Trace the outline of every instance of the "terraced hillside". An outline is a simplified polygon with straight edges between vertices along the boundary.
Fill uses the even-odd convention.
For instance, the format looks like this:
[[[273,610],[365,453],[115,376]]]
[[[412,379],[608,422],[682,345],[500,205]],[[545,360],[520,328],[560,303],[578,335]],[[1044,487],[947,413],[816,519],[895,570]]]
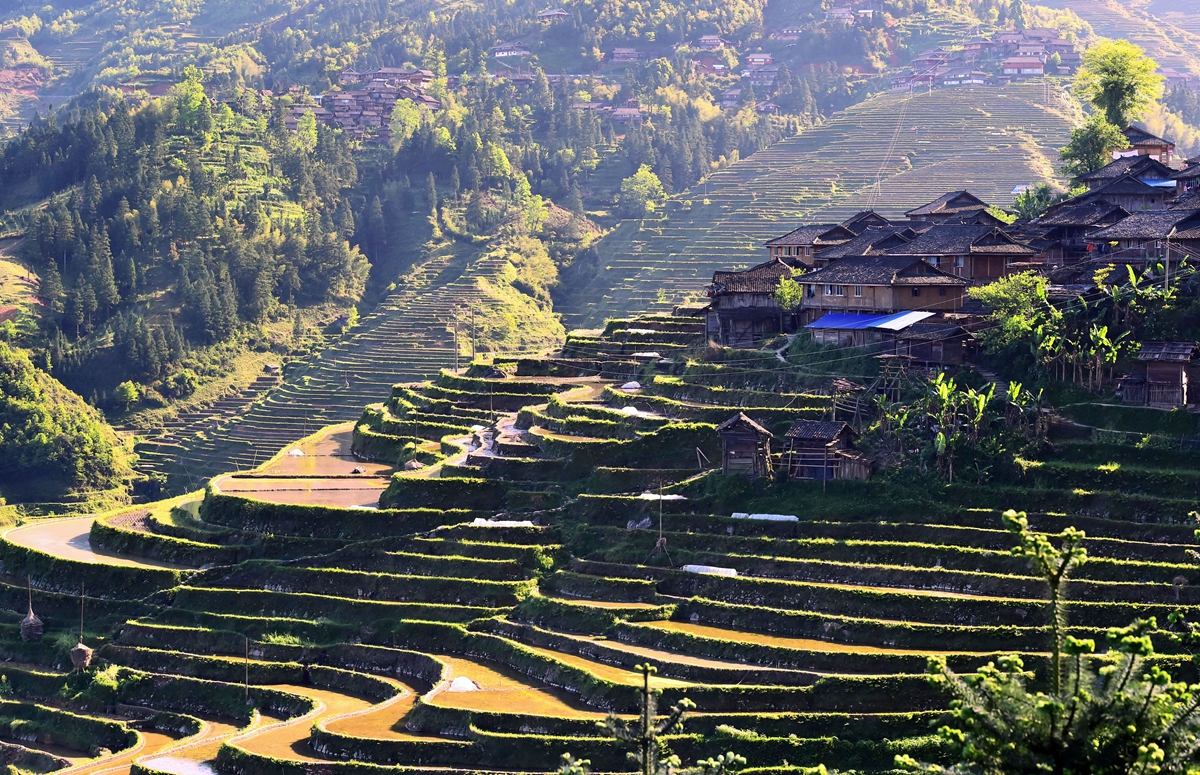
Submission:
[[[394,388],[359,421],[320,431],[252,472],[220,477],[201,492],[96,518],[37,521],[0,534],[0,648],[10,691],[0,705],[0,737],[29,769],[87,772],[187,773],[353,775],[368,765],[399,765],[445,775],[466,770],[549,772],[567,750],[604,772],[629,769],[623,750],[594,724],[607,713],[637,713],[640,664],[652,664],[665,704],[686,696],[699,706],[668,745],[688,763],[733,749],[770,773],[820,764],[865,772],[889,771],[898,752],[937,761],[945,754],[928,730],[947,701],[922,676],[927,655],[940,654],[961,670],[1016,650],[1041,674],[1049,635],[1047,592],[1000,525],[997,508],[1028,507],[1036,529],[1084,528],[1089,558],[1070,584],[1072,633],[1089,637],[1140,616],[1200,613],[1187,547],[1193,540],[1186,514],[1199,491],[1200,469],[1161,438],[1130,445],[1073,431],[1056,440],[1022,486],[953,486],[923,499],[889,481],[772,484],[719,476],[714,423],[740,409],[774,430],[827,413],[830,396],[786,388],[760,352],[705,366],[644,354],[700,342],[699,325],[685,318],[614,320],[604,330],[577,336],[560,358],[516,359]],[[95,650],[90,668],[72,673],[66,649],[77,640],[79,584],[87,585],[84,640]],[[27,576],[45,633],[40,643],[20,639]],[[1191,658],[1159,635],[1157,663],[1195,681]]]
[[[572,325],[596,325],[605,319],[648,310],[665,311],[701,289],[715,269],[765,260],[761,243],[803,221],[838,221],[861,209],[874,208],[887,215],[897,215],[952,190],[967,189],[1000,207],[1011,204],[1015,187],[1055,178],[1056,153],[1069,136],[1073,110],[1058,80],[1040,80],[1004,87],[964,87],[910,95],[882,94],[836,115],[821,126],[758,153],[711,176],[707,182],[667,205],[664,219],[624,223],[598,244],[600,268],[590,282],[564,299],[558,307]]]
[[[220,406],[194,414],[163,435],[137,447],[144,470],[167,472],[176,491],[194,488],[210,476],[232,469],[250,469],[267,459],[287,443],[303,437],[325,425],[357,418],[364,404],[376,399],[397,381],[421,379],[455,363],[453,323],[456,316],[463,321],[459,351],[470,358],[469,309],[473,307],[484,317],[490,310],[489,280],[495,280],[506,264],[501,257],[447,249],[411,270],[375,310],[336,342],[311,359],[290,366],[281,385],[262,393],[252,392],[252,403],[239,407],[237,398],[230,399],[238,414],[223,413]]]
[[[1091,25],[1096,35],[1116,39],[1127,39],[1141,46],[1162,66],[1173,68],[1200,77],[1200,28],[1197,24],[1197,12],[1192,4],[1160,0],[1149,2],[1144,0],[1122,3],[1111,0],[1043,0],[1038,4],[1057,9],[1069,9]]]

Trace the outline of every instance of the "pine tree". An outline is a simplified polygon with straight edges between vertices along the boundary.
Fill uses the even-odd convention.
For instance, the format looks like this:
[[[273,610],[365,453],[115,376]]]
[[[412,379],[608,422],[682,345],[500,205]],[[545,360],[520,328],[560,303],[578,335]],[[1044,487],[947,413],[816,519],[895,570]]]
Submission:
[[[98,232],[93,232],[91,240],[92,246],[90,257],[88,273],[99,309],[106,311],[120,303],[120,296],[114,277],[113,264],[108,235],[106,229],[102,229]]]
[[[39,293],[45,301],[45,311],[49,316],[62,311],[62,304],[61,299],[64,291],[61,277],[53,260],[44,264],[41,274],[39,286]]]

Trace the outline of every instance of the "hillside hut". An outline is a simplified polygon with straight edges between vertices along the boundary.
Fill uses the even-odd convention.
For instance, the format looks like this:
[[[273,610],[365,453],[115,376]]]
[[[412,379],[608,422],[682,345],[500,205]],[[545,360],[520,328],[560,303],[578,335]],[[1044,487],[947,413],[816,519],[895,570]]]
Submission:
[[[743,413],[739,413],[717,426],[716,431],[722,442],[722,473],[727,474],[740,474],[755,478],[767,475],[770,471],[769,464],[772,433],[751,419]]]
[[[781,463],[791,477],[800,479],[829,480],[849,479],[864,480],[869,476],[872,462],[853,448],[858,435],[846,422],[800,420],[795,423],[784,436]]]
[[[1123,401],[1130,403],[1142,403],[1153,406],[1174,407],[1186,406],[1188,402],[1188,368],[1194,359],[1198,346],[1196,342],[1162,341],[1148,341],[1143,343],[1135,360],[1146,365],[1144,384],[1133,381],[1127,383],[1123,392]]]

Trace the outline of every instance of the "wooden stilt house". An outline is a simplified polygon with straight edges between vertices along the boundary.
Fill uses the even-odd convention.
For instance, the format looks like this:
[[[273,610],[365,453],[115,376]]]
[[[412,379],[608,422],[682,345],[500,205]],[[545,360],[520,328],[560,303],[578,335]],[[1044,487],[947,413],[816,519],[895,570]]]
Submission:
[[[739,413],[717,426],[716,430],[722,441],[722,473],[727,474],[740,474],[755,478],[768,475],[770,471],[770,444],[773,434],[740,411]]]
[[[784,436],[781,463],[791,478],[822,480],[838,480],[842,479],[865,480],[870,476],[872,461],[854,450],[854,442],[858,435],[846,422],[800,420],[795,423]]]
[[[1182,407],[1190,403],[1188,371],[1200,346],[1195,342],[1155,341],[1145,341],[1135,359],[1146,365],[1144,382],[1130,380],[1123,389],[1123,398],[1125,402],[1167,407]]]

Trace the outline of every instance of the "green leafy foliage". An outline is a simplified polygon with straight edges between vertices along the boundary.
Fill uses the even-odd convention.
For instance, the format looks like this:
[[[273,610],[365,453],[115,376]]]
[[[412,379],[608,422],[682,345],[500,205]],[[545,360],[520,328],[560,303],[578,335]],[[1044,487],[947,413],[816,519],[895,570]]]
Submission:
[[[1074,178],[1101,168],[1112,161],[1112,151],[1127,147],[1128,143],[1120,127],[1108,121],[1103,113],[1094,113],[1082,126],[1072,130],[1070,142],[1060,151],[1060,157],[1064,164],[1063,171]]]
[[[619,203],[623,214],[631,218],[642,218],[654,212],[656,207],[660,204],[665,195],[661,181],[648,165],[642,164],[635,174],[623,180],[621,184]]]
[[[35,367],[24,352],[0,341],[0,460],[0,469],[8,483],[40,481],[51,490],[60,492],[107,490],[119,485],[132,474],[120,441],[97,412],[47,374]]]
[[[1144,111],[1162,95],[1163,78],[1155,73],[1159,64],[1147,56],[1142,48],[1126,40],[1104,40],[1089,48],[1083,53],[1083,63],[1075,78],[1075,90],[1081,99],[1088,101],[1102,114],[1109,124],[1122,128],[1140,117]]]

